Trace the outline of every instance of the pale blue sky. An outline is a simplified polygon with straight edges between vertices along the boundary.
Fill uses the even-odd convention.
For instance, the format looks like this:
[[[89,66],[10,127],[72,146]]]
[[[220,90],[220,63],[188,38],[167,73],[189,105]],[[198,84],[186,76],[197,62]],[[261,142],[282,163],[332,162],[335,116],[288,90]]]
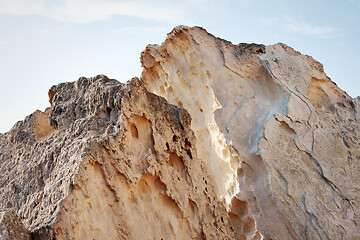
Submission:
[[[0,132],[8,131],[16,121],[20,120],[37,109],[43,110],[49,106],[47,92],[52,85],[76,80],[82,76],[90,77],[100,74],[125,82],[135,76],[140,76],[141,69],[139,59],[140,54],[147,44],[161,43],[175,25],[202,26],[214,35],[231,41],[235,44],[242,42],[253,42],[266,44],[285,43],[304,54],[310,55],[322,63],[328,76],[353,97],[360,95],[360,79],[359,75],[360,63],[360,0],[312,0],[292,1],[240,0],[236,1],[194,0],[175,1],[155,0],[149,1],[141,0],[127,1],[105,0],[0,0],[0,68],[1,72],[0,103]]]

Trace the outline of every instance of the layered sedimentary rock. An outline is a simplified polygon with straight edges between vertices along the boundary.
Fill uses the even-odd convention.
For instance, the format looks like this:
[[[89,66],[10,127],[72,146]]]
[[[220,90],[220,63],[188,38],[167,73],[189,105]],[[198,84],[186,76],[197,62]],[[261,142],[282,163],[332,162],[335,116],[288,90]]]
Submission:
[[[352,99],[325,75],[321,64],[283,44],[268,46],[253,44],[234,44],[215,37],[198,27],[190,28],[181,26],[174,29],[161,45],[149,45],[141,55],[143,70],[140,79],[136,78],[124,84],[101,75],[93,78],[81,78],[75,82],[56,85],[49,90],[49,101],[51,105],[45,112],[37,111],[15,125],[8,133],[0,134],[0,217],[0,236],[5,239],[323,239],[360,239],[359,215],[360,193],[359,98]]]

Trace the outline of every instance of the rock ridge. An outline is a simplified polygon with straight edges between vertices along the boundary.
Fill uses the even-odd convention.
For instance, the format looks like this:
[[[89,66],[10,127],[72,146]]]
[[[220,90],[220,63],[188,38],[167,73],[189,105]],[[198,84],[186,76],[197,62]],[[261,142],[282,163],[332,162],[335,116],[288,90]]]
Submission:
[[[235,44],[216,37],[199,27],[178,26],[171,31],[161,45],[147,45],[140,58],[143,69],[140,79],[134,78],[124,84],[103,75],[55,85],[49,91],[50,107],[43,112],[37,111],[15,124],[9,132],[0,135],[0,239],[356,239],[360,238],[359,218],[360,200],[360,147],[359,98],[351,98],[325,75],[322,64],[282,43],[268,46],[257,44]]]

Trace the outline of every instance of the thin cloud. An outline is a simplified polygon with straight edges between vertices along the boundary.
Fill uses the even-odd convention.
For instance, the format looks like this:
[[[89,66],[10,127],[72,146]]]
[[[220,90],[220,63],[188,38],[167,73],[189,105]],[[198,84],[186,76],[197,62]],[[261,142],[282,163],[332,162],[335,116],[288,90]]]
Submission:
[[[149,33],[157,33],[167,31],[169,30],[165,27],[161,26],[157,27],[128,27],[119,29],[115,29],[110,32],[114,32],[114,33],[118,32],[130,34],[135,34],[142,33],[140,34]]]
[[[78,23],[88,23],[101,20],[105,20],[116,15],[129,16],[158,21],[180,21],[183,17],[183,12],[166,4],[157,4],[152,2],[130,1],[113,1],[107,0],[103,1],[91,0],[67,0],[51,1],[51,3],[45,0],[34,0],[30,1],[26,0],[0,0],[0,14],[6,14],[19,16],[32,15],[46,17],[58,21]]]
[[[336,29],[332,27],[324,26],[314,26],[309,24],[296,22],[292,22],[294,23],[286,23],[285,26],[289,31],[297,32],[305,35],[309,35],[323,37],[329,37],[334,33],[336,32]]]
[[[323,38],[329,38],[333,36],[337,31],[337,29],[333,27],[325,26],[315,26],[311,24],[303,22],[300,22],[288,17],[281,19],[280,18],[264,19],[261,22],[261,24],[266,25],[277,27],[281,28],[287,31],[292,32],[298,33],[304,35],[313,36]]]
[[[15,43],[24,42],[23,40],[0,40],[0,45],[5,44],[11,44]]]

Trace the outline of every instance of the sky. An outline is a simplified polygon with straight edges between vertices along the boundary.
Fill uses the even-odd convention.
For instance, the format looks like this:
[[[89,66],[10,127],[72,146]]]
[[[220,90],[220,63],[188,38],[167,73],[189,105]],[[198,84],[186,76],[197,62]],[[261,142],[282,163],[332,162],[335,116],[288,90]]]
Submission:
[[[100,74],[125,82],[136,76],[140,78],[141,70],[139,56],[148,44],[159,44],[164,41],[168,32],[178,25],[201,26],[214,35],[237,44],[241,42],[254,42],[268,45],[282,42],[305,54],[309,55],[323,64],[326,74],[352,97],[360,96],[360,0],[275,0],[271,1],[265,0],[185,0],[181,1],[163,0],[136,0],[130,1],[110,0],[0,0],[0,132],[6,132],[17,122],[38,109],[43,111],[50,106],[47,93],[50,86],[65,82],[74,81],[83,76],[90,77]]]

